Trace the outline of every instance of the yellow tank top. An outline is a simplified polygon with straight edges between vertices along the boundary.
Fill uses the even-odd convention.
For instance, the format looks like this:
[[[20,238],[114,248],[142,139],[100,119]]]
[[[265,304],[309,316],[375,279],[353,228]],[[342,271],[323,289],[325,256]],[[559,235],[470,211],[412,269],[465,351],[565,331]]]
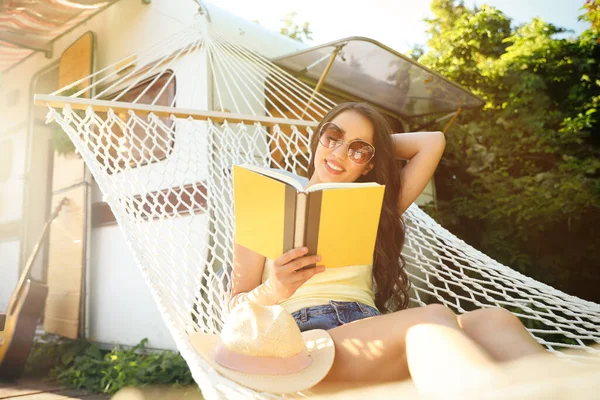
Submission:
[[[330,300],[341,301],[355,301],[375,307],[373,288],[372,269],[372,265],[358,265],[352,266],[332,268],[328,268],[323,272],[315,275],[301,286],[298,289],[291,297],[280,302],[279,305],[283,306],[288,312],[292,313],[306,307],[328,304]],[[264,282],[268,277],[273,266],[274,261],[267,258],[264,268],[261,281]]]

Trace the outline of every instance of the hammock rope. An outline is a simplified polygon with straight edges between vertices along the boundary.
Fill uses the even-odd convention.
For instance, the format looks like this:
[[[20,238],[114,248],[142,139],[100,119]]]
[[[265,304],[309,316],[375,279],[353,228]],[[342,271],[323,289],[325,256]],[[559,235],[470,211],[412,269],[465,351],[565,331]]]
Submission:
[[[335,103],[271,62],[259,53],[221,35],[204,18],[175,35],[108,66],[49,95],[36,95],[36,103],[49,106],[47,122],[56,121],[70,138],[96,180],[120,227],[168,328],[206,398],[269,398],[274,396],[249,390],[219,375],[194,352],[187,338],[189,334],[200,330],[218,334],[227,309],[226,305],[231,286],[233,237],[232,166],[239,163],[251,163],[306,175],[310,155],[309,140],[318,122]],[[600,343],[600,306],[564,293],[521,274],[478,251],[443,228],[413,203],[403,215],[407,228],[404,254],[412,286],[410,306],[415,307],[434,302],[443,303],[459,313],[478,307],[500,306],[509,309],[524,321],[532,335],[551,352],[569,359],[584,361],[600,355],[590,344]],[[576,354],[564,352],[568,349],[581,350]]]

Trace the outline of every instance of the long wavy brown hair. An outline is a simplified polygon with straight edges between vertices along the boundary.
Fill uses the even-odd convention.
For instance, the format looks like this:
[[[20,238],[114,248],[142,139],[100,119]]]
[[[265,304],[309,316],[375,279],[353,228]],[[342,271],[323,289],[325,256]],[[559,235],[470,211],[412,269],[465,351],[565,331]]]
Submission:
[[[338,105],[328,112],[319,124],[315,132],[318,132],[323,124],[330,121],[343,112],[351,111],[362,115],[370,121],[374,130],[374,146],[376,150],[375,156],[371,162],[375,165],[367,175],[361,175],[357,181],[366,182],[376,182],[386,186],[382,209],[373,258],[373,274],[375,301],[377,308],[382,312],[390,312],[406,308],[408,304],[410,283],[405,270],[405,260],[401,253],[405,239],[405,225],[399,214],[398,207],[399,194],[401,187],[401,181],[398,166],[393,151],[393,144],[391,138],[392,130],[390,125],[383,115],[366,103],[357,103],[351,102]],[[308,173],[310,178],[314,172],[314,156],[319,142],[318,133],[312,136],[310,147],[312,151]]]

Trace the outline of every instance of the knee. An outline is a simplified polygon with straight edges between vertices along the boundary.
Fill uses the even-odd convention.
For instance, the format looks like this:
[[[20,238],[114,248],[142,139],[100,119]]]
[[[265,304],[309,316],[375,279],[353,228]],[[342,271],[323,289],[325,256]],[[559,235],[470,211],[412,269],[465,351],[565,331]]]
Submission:
[[[482,329],[492,329],[496,331],[518,329],[522,329],[523,325],[517,316],[503,308],[497,307],[481,309],[464,314],[459,317],[459,323],[465,330]]]
[[[423,307],[422,306],[424,318],[426,323],[433,323],[445,325],[451,324],[452,325],[456,324],[457,320],[457,317],[451,309],[441,304],[431,304]]]
[[[490,319],[493,324],[499,327],[518,328],[522,328],[523,325],[518,317],[509,311],[503,308],[496,307],[487,309],[486,317]]]

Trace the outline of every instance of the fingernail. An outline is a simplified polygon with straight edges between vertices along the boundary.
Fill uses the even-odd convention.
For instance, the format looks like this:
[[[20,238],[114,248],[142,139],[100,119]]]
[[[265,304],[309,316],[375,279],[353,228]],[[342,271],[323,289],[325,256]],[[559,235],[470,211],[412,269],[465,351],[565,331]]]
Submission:
[[[323,266],[319,266],[318,268],[317,266],[317,271],[319,272],[323,272],[325,269],[325,267]]]
[[[318,261],[320,261],[322,257],[321,256],[317,256],[316,259]]]
[[[302,252],[306,253],[308,250],[308,248],[307,247],[303,247],[302,250]]]

